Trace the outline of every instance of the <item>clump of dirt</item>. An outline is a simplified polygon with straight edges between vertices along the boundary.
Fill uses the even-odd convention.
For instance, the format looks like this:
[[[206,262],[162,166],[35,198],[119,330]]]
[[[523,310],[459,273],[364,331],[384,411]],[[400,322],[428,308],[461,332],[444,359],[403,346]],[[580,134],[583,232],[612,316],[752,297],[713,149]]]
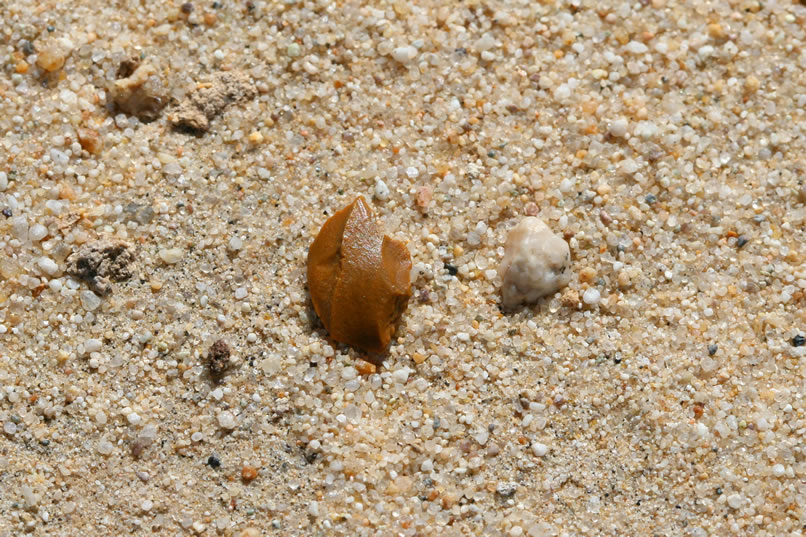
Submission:
[[[256,86],[248,75],[239,71],[229,71],[215,74],[209,82],[201,84],[184,100],[180,104],[171,116],[170,121],[175,128],[193,133],[205,133],[209,128],[210,121],[222,112],[225,108],[231,104],[254,98],[257,94]]]
[[[68,257],[66,272],[72,276],[85,281],[96,294],[103,295],[109,294],[112,289],[111,283],[125,280],[131,277],[130,265],[134,260],[134,249],[127,243],[117,240],[99,240],[83,245]]]
[[[122,61],[118,69],[117,78],[110,87],[110,95],[116,109],[128,115],[134,116],[144,122],[154,121],[158,117],[168,101],[167,91],[156,67],[150,63],[141,61],[139,57],[133,56]]]
[[[220,339],[213,343],[208,351],[207,362],[207,366],[212,377],[218,379],[227,371],[231,364],[230,358],[231,354],[230,348],[224,340]]]

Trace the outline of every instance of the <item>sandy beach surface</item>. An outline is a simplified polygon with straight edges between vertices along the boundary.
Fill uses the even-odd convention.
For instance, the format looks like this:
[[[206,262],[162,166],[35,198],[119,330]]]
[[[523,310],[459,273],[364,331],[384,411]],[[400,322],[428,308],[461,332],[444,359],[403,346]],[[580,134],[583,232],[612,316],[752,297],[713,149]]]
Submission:
[[[0,536],[152,535],[271,536],[802,536],[806,524],[806,3],[788,0],[691,1],[297,1],[113,2],[0,0]],[[307,250],[325,220],[360,195],[366,197],[388,234],[406,243],[412,259],[412,297],[382,366],[374,367],[359,350],[332,341],[313,310],[306,283]],[[502,310],[500,264],[508,231],[527,215],[537,216],[570,245],[572,281],[557,293],[514,311]]]

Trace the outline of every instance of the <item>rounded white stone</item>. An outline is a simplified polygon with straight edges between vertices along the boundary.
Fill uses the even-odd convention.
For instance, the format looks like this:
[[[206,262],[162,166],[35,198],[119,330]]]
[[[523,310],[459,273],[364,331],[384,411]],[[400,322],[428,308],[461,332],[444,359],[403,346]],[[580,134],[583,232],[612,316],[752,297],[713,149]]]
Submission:
[[[57,274],[59,270],[59,267],[57,263],[51,259],[47,257],[40,257],[37,263],[40,269],[45,273],[50,276]]]
[[[398,369],[393,372],[392,377],[393,381],[397,384],[404,384],[407,382],[410,371],[406,366],[402,368]]]
[[[113,444],[103,438],[97,445],[97,452],[103,455],[107,455],[111,454],[114,448]]]
[[[177,263],[182,259],[183,255],[182,249],[178,248],[172,248],[168,249],[164,249],[159,251],[158,255],[165,263],[169,264],[173,264]]]
[[[629,123],[625,118],[619,118],[612,122],[609,128],[609,133],[614,136],[619,137],[623,137],[627,134]]]
[[[79,297],[82,305],[85,309],[89,311],[93,311],[99,307],[101,303],[101,299],[91,291],[85,290],[80,292]]]
[[[634,54],[642,54],[648,52],[648,47],[642,43],[635,41],[631,41],[626,45],[626,49],[630,52]]]
[[[35,224],[29,228],[29,239],[32,241],[37,242],[47,236],[48,232],[47,228],[41,224]]]
[[[505,307],[512,308],[525,303],[533,303],[541,297],[554,293],[570,282],[570,250],[566,241],[551,231],[543,221],[535,217],[526,217],[516,227],[511,230],[507,238],[504,257],[499,267],[499,274],[502,279],[502,287],[503,303]]]
[[[374,189],[374,196],[379,200],[383,201],[389,199],[390,195],[390,190],[385,182],[379,178],[376,181]]]
[[[217,418],[219,426],[224,429],[234,429],[236,425],[235,418],[231,412],[227,411],[223,411],[219,413]]]
[[[597,289],[593,288],[588,288],[583,294],[582,300],[585,304],[590,305],[595,305],[599,303],[601,299],[601,294]]]
[[[542,457],[546,455],[548,451],[548,447],[544,444],[536,442],[532,444],[532,450],[534,454],[539,457]]]
[[[416,57],[417,53],[417,49],[410,45],[395,48],[392,52],[393,59],[401,63],[408,63]]]

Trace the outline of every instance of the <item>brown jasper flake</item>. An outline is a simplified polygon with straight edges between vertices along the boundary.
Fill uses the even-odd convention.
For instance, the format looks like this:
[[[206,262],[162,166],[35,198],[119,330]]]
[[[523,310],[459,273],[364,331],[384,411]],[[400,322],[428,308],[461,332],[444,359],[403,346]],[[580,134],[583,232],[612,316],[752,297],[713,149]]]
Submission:
[[[230,358],[231,352],[229,347],[225,341],[220,339],[211,345],[207,358],[207,365],[212,377],[221,377],[230,365]]]
[[[386,350],[411,294],[410,283],[411,257],[404,243],[384,235],[377,223],[371,208],[363,197],[358,197],[353,203],[336,213],[325,222],[309,250],[307,264],[309,289],[315,310],[333,339],[373,353],[382,353]]]

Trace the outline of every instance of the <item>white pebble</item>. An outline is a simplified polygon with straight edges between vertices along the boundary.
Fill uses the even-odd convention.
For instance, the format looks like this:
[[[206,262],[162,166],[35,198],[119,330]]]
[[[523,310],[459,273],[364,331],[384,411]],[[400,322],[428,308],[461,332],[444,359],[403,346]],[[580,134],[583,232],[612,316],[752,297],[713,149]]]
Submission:
[[[566,84],[562,84],[554,90],[554,98],[559,101],[563,101],[571,96],[571,90]]]
[[[404,46],[395,48],[392,52],[392,56],[395,61],[402,63],[407,63],[411,61],[416,57],[417,53],[417,49],[409,44],[408,46]]]
[[[21,486],[21,491],[24,501],[24,505],[26,509],[30,509],[34,507],[38,504],[40,499],[38,494],[35,494],[31,488],[26,485]]]
[[[385,182],[379,178],[376,181],[374,189],[374,197],[382,201],[389,199],[390,195],[390,190]]]
[[[612,122],[609,128],[609,133],[614,136],[619,137],[623,137],[627,134],[628,126],[629,126],[628,121],[624,118],[619,118]]]
[[[742,497],[738,494],[734,493],[727,497],[727,502],[730,507],[734,509],[737,509],[741,507],[743,501]]]
[[[15,435],[18,429],[16,424],[10,421],[5,423],[3,429],[5,433],[9,435]]]
[[[705,59],[713,55],[714,51],[715,50],[713,46],[709,45],[706,45],[698,49],[698,55],[703,59]]]
[[[152,501],[147,499],[148,500],[144,500],[141,504],[141,509],[145,512],[146,512],[150,511],[153,507],[153,503]]]
[[[536,442],[531,445],[534,455],[541,457],[546,455],[548,451],[548,446],[541,443]]]
[[[102,342],[98,339],[87,339],[84,343],[84,348],[86,353],[90,353],[99,351],[102,347]]]
[[[780,464],[775,464],[772,468],[772,472],[776,477],[780,477],[784,475],[786,470],[784,466],[785,465],[778,463]]]
[[[640,121],[635,129],[635,134],[645,140],[648,140],[654,137],[658,132],[658,127],[654,122],[650,121]]]
[[[308,513],[312,516],[316,517],[319,516],[320,511],[319,510],[319,505],[317,501],[311,501],[308,507]]]
[[[493,36],[489,33],[485,33],[481,38],[476,41],[475,45],[475,49],[480,52],[489,50],[495,46],[496,42]]]
[[[126,418],[130,425],[136,426],[137,425],[141,422],[141,417],[135,412],[130,412],[126,417]]]
[[[642,54],[648,52],[648,47],[642,43],[635,41],[630,41],[625,47],[628,52],[635,54]]]
[[[394,371],[392,375],[392,380],[397,384],[404,384],[407,382],[410,371],[410,368],[404,367]]]
[[[223,392],[221,388],[216,388],[211,392],[211,396],[216,400],[219,401],[223,398]]]
[[[416,179],[419,175],[419,171],[416,167],[412,166],[408,166],[410,167],[407,167],[405,172],[407,176],[411,179]]]
[[[583,294],[582,299],[585,304],[590,305],[595,305],[599,303],[601,298],[601,294],[597,289],[593,288],[588,288]]]
[[[240,287],[235,290],[235,298],[239,300],[243,299],[247,296],[248,292],[246,288],[244,287]]]
[[[0,192],[5,191],[8,187],[8,177],[6,172],[0,172]]]
[[[514,228],[509,232],[505,247],[505,254],[498,271],[502,279],[503,305],[509,309],[525,303],[533,303],[541,297],[554,293],[566,285],[570,280],[570,250],[566,241],[551,231],[543,221],[535,217],[526,217]]]
[[[91,291],[87,290],[83,290],[80,294],[80,300],[83,308],[88,311],[94,311],[99,307],[101,303],[101,299],[96,294]]]
[[[38,259],[37,264],[41,270],[49,276],[53,276],[57,274],[59,270],[59,267],[57,263],[51,259],[47,257],[42,257]]]
[[[11,223],[11,228],[13,236],[17,239],[21,241],[26,241],[28,238],[29,227],[27,219],[25,216],[20,216],[12,218]]]
[[[97,452],[103,455],[107,455],[111,454],[114,448],[113,444],[106,440],[100,440],[97,446]]]
[[[159,251],[158,255],[165,263],[169,264],[173,264],[177,263],[182,259],[183,255],[182,249],[178,248],[172,248],[168,249],[163,249]]]
[[[229,249],[234,251],[238,251],[242,249],[243,247],[243,242],[239,237],[235,236],[230,239],[229,244]]]
[[[178,175],[182,173],[182,168],[178,162],[170,162],[163,167],[163,171],[169,175]]]
[[[223,411],[218,414],[217,420],[219,425],[221,428],[230,430],[236,428],[236,423],[235,418],[231,412],[227,411]]]
[[[48,229],[44,225],[40,224],[36,224],[31,226],[29,230],[29,239],[32,241],[37,242],[46,237],[48,233]]]

